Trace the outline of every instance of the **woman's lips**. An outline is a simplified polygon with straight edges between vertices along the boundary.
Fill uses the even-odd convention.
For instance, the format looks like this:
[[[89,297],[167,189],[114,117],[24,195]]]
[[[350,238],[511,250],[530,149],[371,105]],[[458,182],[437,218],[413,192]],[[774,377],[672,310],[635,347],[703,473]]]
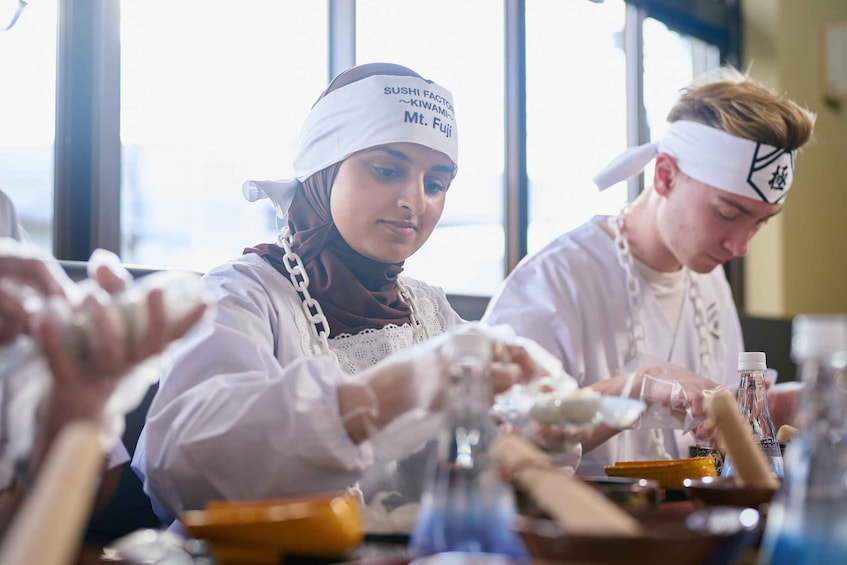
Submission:
[[[415,233],[418,230],[414,223],[402,221],[383,221],[382,223],[391,231],[400,234],[407,235]]]

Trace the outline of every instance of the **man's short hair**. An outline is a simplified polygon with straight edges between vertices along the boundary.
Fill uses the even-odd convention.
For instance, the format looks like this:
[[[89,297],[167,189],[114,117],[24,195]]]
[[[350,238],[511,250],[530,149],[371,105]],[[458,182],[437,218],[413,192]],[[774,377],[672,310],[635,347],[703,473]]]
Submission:
[[[723,67],[716,72],[700,78],[684,89],[681,96],[668,115],[668,122],[687,120],[701,123],[740,137],[788,150],[798,149],[810,139],[815,121],[816,115],[783,96],[777,94],[734,68]]]

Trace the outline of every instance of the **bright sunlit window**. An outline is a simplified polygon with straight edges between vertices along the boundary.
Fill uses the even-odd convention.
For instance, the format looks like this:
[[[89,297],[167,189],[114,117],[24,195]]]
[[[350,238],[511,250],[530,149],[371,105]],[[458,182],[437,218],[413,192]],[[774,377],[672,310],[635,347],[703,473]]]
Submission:
[[[55,129],[57,0],[42,0],[25,7],[13,28],[0,32],[0,188],[14,203],[24,228],[34,244],[48,251],[52,249],[54,141]],[[0,28],[5,27],[17,7],[17,0],[0,0]]]
[[[660,138],[667,128],[667,115],[683,91],[694,79],[720,66],[720,53],[718,48],[692,37],[677,33],[658,20],[646,18],[643,24],[643,100],[646,119],[647,139],[654,140]],[[643,186],[648,189],[652,184],[653,161],[643,171]],[[624,189],[626,183],[621,183],[609,190]]]
[[[530,194],[528,246],[530,253],[538,250],[557,236],[578,226],[597,214],[615,214],[626,204],[626,185],[618,185],[600,193],[591,178],[616,155],[626,149],[626,114],[625,53],[623,47],[625,5],[622,0],[608,0],[602,3],[537,0],[527,5],[527,147]]]
[[[719,66],[719,49],[689,36],[682,35],[670,30],[661,22],[648,17],[643,25],[644,49],[644,103],[651,140],[660,137],[667,127],[666,116],[684,88],[694,78]]]
[[[288,179],[300,126],[328,79],[328,3],[324,1],[283,2],[278,0],[120,0],[121,256],[125,262],[203,271],[241,254],[245,246],[274,241],[280,227],[269,202],[248,203],[240,193],[245,179]],[[505,32],[503,3],[490,0],[429,0],[423,13],[412,0],[360,0],[355,7],[356,63],[387,61],[404,64],[454,92],[460,148],[459,174],[450,191],[442,220],[426,245],[406,263],[406,272],[457,294],[491,295],[504,275],[504,74]],[[624,0],[534,0],[525,4],[528,201],[530,253],[597,214],[616,214],[627,202],[623,183],[599,194],[590,179],[626,146],[626,60],[623,44],[626,7]],[[0,33],[0,187],[13,199],[31,239],[48,250],[53,246],[53,165],[56,95],[57,0],[31,2],[13,30]],[[690,78],[718,64],[718,49],[670,30],[662,23],[648,18],[644,23],[644,98],[649,132],[655,138],[664,130],[666,113]],[[13,12],[18,0],[0,0],[0,19],[6,6]],[[434,20],[425,14],[450,14]]]
[[[241,254],[244,247],[275,240],[278,230],[272,207],[266,200],[250,204],[241,195],[241,184],[248,179],[277,179],[290,177],[295,145],[303,120],[327,81],[327,2],[284,2],[265,0],[209,2],[205,0],[122,0],[121,17],[122,258],[127,261],[203,271]]]
[[[443,287],[449,292],[469,294],[491,294],[503,275],[504,244],[502,223],[504,139],[503,5],[489,0],[430,0],[425,7],[426,14],[450,14],[445,18],[420,17],[418,10],[410,11],[410,3],[393,0],[370,0],[357,3],[357,63],[384,61],[402,63],[453,92],[459,140],[459,172],[449,191],[442,220],[428,242],[406,262],[406,274]]]

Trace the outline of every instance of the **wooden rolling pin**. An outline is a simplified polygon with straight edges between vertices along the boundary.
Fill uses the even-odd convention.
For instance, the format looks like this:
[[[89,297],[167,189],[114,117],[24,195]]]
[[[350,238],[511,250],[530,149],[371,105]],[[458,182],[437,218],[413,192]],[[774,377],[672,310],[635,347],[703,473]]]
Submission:
[[[68,424],[54,441],[34,484],[33,490],[25,501],[7,532],[0,553],[0,565],[67,565],[75,561],[84,530],[88,521],[104,459],[97,428],[94,424],[80,421]]]
[[[516,434],[507,434],[497,439],[492,448],[492,453],[501,471],[535,502],[544,512],[556,521],[563,532],[586,535],[607,536],[637,536],[643,533],[640,525],[634,518],[605,498],[602,494],[579,480],[551,467],[549,457],[532,443]]]
[[[766,457],[760,448],[753,439],[749,424],[739,412],[736,401],[727,390],[713,395],[707,408],[722,438],[728,455],[731,459],[736,472],[736,482],[741,486],[778,489],[780,485],[779,479],[770,470]]]

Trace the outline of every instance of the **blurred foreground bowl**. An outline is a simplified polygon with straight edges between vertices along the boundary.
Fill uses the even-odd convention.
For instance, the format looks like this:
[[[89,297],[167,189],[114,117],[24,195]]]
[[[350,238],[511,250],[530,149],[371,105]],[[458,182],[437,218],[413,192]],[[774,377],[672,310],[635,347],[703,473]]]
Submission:
[[[776,489],[738,486],[732,477],[705,477],[701,479],[685,479],[683,483],[686,493],[690,499],[700,506],[724,506],[728,505],[753,508],[759,509],[763,504],[769,503],[776,492]]]
[[[575,477],[600,492],[609,500],[621,508],[629,512],[636,512],[657,509],[661,503],[662,495],[660,486],[656,481],[645,479],[625,477],[590,476],[575,475]],[[539,509],[537,503],[517,486],[513,486],[515,495],[518,512],[523,515],[540,517],[544,516],[543,511]],[[565,470],[561,472],[570,475]]]
[[[645,535],[636,537],[570,535],[561,532],[556,523],[550,520],[519,515],[515,522],[515,527],[531,556],[536,559],[568,563],[584,563],[621,565],[638,564],[693,563],[713,565],[729,563],[744,549],[754,544],[758,534],[759,516],[755,509],[716,506],[694,511],[654,511],[634,514],[645,528]]]
[[[350,496],[330,494],[293,498],[241,501],[210,501],[204,510],[186,511],[179,517],[187,530],[194,538],[207,540],[219,564],[278,564],[287,555],[330,558],[342,556],[358,546],[364,537],[361,513],[356,499]]]
[[[620,507],[631,512],[644,511],[658,508],[661,501],[661,489],[657,481],[647,479],[626,477],[588,476],[576,476],[600,492],[608,499]]]

